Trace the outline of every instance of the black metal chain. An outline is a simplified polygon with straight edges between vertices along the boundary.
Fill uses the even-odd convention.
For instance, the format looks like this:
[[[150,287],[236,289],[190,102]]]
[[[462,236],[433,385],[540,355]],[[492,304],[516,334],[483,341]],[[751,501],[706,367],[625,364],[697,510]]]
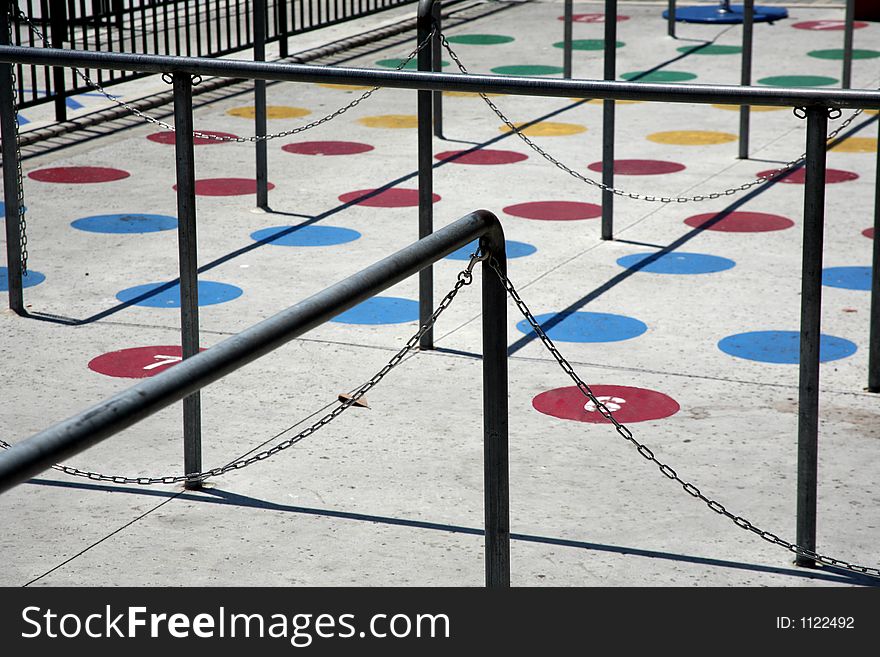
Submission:
[[[27,227],[23,180],[22,162],[20,139],[18,101],[18,88],[15,64],[10,64],[11,90],[13,113],[14,136],[16,147],[16,164],[18,211],[18,219],[20,250],[20,258],[22,274],[25,278],[28,274]],[[9,19],[9,43],[14,43],[13,26],[13,21]]]
[[[485,93],[478,92],[479,96],[505,125],[532,150],[559,169],[582,182],[621,197],[650,202],[674,203],[700,202],[734,195],[760,184],[786,176],[790,171],[802,165],[806,159],[806,152],[794,160],[787,162],[783,167],[753,179],[746,183],[718,192],[688,196],[665,197],[635,193],[611,186],[583,174],[564,163],[549,153],[526,135],[515,123],[511,121]],[[445,35],[441,32],[439,38],[442,44],[459,69],[461,73],[467,75],[468,71],[450,45]],[[859,108],[834,131],[828,135],[827,140],[834,139],[840,132],[851,124],[853,120],[863,112]],[[835,108],[830,110],[830,118],[840,118],[840,110]],[[803,118],[795,107],[794,114],[800,118]]]
[[[489,264],[497,274],[508,293],[539,338],[566,374],[573,380],[580,391],[596,408],[603,417],[613,424],[618,434],[635,447],[640,455],[657,466],[663,475],[681,485],[685,492],[703,502],[713,511],[728,518],[741,528],[752,532],[768,542],[781,546],[794,553],[827,565],[841,568],[864,575],[880,578],[880,569],[857,565],[841,560],[822,555],[814,551],[789,542],[770,532],[760,529],[746,519],[727,510],[725,506],[702,493],[695,485],[681,478],[673,468],[659,460],[651,449],[636,439],[631,430],[617,420],[605,404],[596,397],[590,387],[582,380],[542,328],[509,279],[502,271],[496,260],[492,258]]]
[[[251,456],[238,459],[224,466],[211,469],[203,472],[155,477],[137,477],[103,474],[60,464],[53,465],[51,468],[69,475],[87,478],[91,480],[125,484],[149,485],[201,481],[243,468],[272,456],[288,448],[314,433],[337,417],[363,397],[400,363],[405,356],[417,346],[422,336],[434,325],[441,314],[452,302],[462,288],[471,284],[473,279],[472,272],[475,264],[486,258],[477,252],[472,255],[468,266],[459,273],[455,284],[438,305],[430,317],[394,356],[371,378],[337,406],[298,434],[281,442],[266,450]],[[280,437],[294,428],[296,423],[275,435],[272,440]],[[0,438],[0,448],[8,449],[12,446]]]
[[[340,116],[370,97],[382,87],[374,86],[346,105],[316,120],[286,131],[264,135],[254,135],[246,137],[234,137],[202,132],[197,130],[191,131],[194,137],[229,143],[257,143],[279,138],[289,137],[322,125]],[[176,126],[151,116],[131,104],[121,100],[108,92],[99,83],[95,82],[85,73],[74,67],[74,73],[106,98],[140,118],[165,130],[176,131]],[[396,70],[403,70],[430,42],[436,32],[433,28],[431,33],[405,58],[397,65]],[[16,7],[18,12],[16,16],[25,22],[29,28],[43,43],[48,45],[47,39],[22,10]],[[163,73],[162,80],[170,85],[172,79],[171,74]],[[196,86],[201,80],[201,76],[195,76],[199,80],[192,83]]]

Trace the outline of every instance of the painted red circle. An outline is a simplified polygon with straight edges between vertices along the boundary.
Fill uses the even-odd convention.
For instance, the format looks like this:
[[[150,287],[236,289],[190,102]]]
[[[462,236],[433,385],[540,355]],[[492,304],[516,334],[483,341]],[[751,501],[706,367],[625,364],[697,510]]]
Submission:
[[[165,131],[154,133],[147,136],[147,139],[154,142],[167,145],[174,145],[176,142],[176,133],[173,131]],[[193,135],[193,145],[208,145],[225,143],[224,141],[207,137],[197,136]],[[206,135],[213,135],[218,137],[234,139],[238,136],[231,133],[207,130],[198,130],[199,133]]]
[[[515,163],[528,159],[527,155],[518,152],[502,150],[481,149],[473,151],[463,150],[447,151],[435,154],[435,159],[456,164],[479,165],[497,165]]]
[[[693,227],[722,232],[765,232],[783,230],[792,227],[795,223],[790,219],[779,215],[757,212],[746,212],[736,211],[725,215],[721,219],[714,221],[722,212],[708,213],[691,216],[685,220],[686,224]]]
[[[875,228],[871,227],[866,229],[861,233],[865,236],[871,239],[875,239]]]
[[[591,203],[567,201],[538,201],[518,204],[505,207],[503,211],[509,215],[529,219],[539,220],[562,221],[591,219],[601,216],[602,212],[601,206]]]
[[[401,188],[391,188],[377,193],[367,197],[377,190],[373,189],[365,189],[346,193],[339,196],[339,200],[345,203],[353,202],[357,205],[369,207],[382,207],[386,208],[405,207],[413,207],[418,206],[419,191],[415,189]],[[438,195],[433,193],[432,199],[435,204],[442,198]]]
[[[255,179],[237,178],[215,178],[211,179],[203,179],[195,181],[195,194],[199,196],[230,196],[255,194],[257,187]],[[275,185],[271,183],[267,183],[267,190],[275,189]],[[175,184],[172,189],[177,190],[177,185]]]
[[[580,23],[605,23],[605,18],[603,13],[585,13],[583,14],[572,14],[572,21]],[[617,15],[617,22],[629,20],[630,16]],[[565,21],[565,16],[558,16],[558,20]]]
[[[845,30],[845,20],[830,20],[818,20],[798,22],[792,25],[793,28],[805,30],[824,31],[828,31]],[[867,27],[869,23],[858,21],[853,21],[853,29],[859,29]]]
[[[182,350],[180,346],[146,346],[125,349],[106,353],[96,357],[90,361],[88,365],[89,369],[107,376],[122,378],[148,378],[166,370],[181,360]]]
[[[626,175],[652,175],[667,174],[681,171],[685,169],[685,165],[679,163],[657,160],[635,159],[622,159],[614,161],[613,169],[615,174]],[[603,163],[600,161],[589,164],[588,168],[593,171],[599,172],[603,172]]]
[[[590,387],[598,401],[603,403],[619,423],[630,423],[661,419],[675,414],[680,410],[680,406],[674,399],[660,392],[643,388],[615,385],[594,385]],[[593,423],[610,423],[576,385],[548,390],[534,397],[532,401],[533,407],[541,413],[562,419]]]
[[[373,150],[373,146],[364,143],[343,141],[309,141],[287,144],[282,146],[282,150],[289,153],[309,155],[345,155],[362,153]]]
[[[29,173],[28,177],[41,182],[78,184],[107,182],[119,180],[129,177],[131,173],[119,169],[103,167],[76,166],[74,167],[59,167],[36,170]]]
[[[847,171],[827,168],[825,179],[826,184],[839,183],[854,180],[859,178],[857,173]],[[805,167],[801,167],[775,180],[775,182],[791,184],[805,184]],[[758,173],[756,177],[769,177],[774,175],[778,170],[766,170]]]

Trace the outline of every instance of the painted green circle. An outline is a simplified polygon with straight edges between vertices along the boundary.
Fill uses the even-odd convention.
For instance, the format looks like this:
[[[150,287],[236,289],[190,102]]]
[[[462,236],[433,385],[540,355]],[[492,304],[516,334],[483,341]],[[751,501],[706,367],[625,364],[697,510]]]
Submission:
[[[573,50],[582,50],[591,51],[604,50],[605,42],[603,39],[578,39],[571,42]],[[565,41],[553,43],[553,47],[563,49],[565,46]],[[625,46],[625,43],[620,41],[615,41],[616,49]]]
[[[620,77],[625,80],[632,80],[636,77],[638,82],[681,82],[696,79],[697,75],[692,73],[679,71],[664,71],[660,70],[651,72],[646,74],[641,71],[636,71],[625,73]]]
[[[403,59],[384,59],[376,62],[377,66],[385,68],[396,69],[407,60]],[[404,70],[418,70],[418,61],[414,58],[401,68]],[[449,61],[441,60],[441,66],[444,67],[449,65]]]
[[[810,87],[833,85],[837,83],[836,78],[822,76],[808,75],[783,75],[767,77],[757,80],[759,84],[775,86]]]
[[[564,72],[562,67],[543,65],[508,65],[496,67],[491,69],[492,72],[501,75],[512,75],[535,76],[549,75],[558,74]]]
[[[720,55],[737,54],[742,52],[741,46],[729,45],[716,45],[697,46],[685,46],[678,48],[678,52],[697,55]]]
[[[842,60],[844,57],[844,49],[829,49],[827,50],[820,50],[810,51],[808,55],[816,58],[834,60]],[[880,51],[863,49],[854,49],[852,52],[852,59],[868,59],[880,57]]]
[[[464,34],[446,38],[451,43],[474,45],[495,45],[512,42],[514,38],[509,36],[492,34]]]

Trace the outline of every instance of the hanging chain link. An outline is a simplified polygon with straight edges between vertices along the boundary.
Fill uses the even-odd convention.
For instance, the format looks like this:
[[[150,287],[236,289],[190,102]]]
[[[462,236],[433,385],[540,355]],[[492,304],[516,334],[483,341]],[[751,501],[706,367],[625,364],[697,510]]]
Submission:
[[[713,511],[728,518],[741,528],[752,532],[770,543],[781,546],[794,553],[824,564],[875,577],[880,577],[880,569],[857,565],[841,560],[822,555],[814,551],[789,542],[770,532],[760,529],[744,518],[729,511],[720,503],[707,496],[691,483],[681,478],[673,468],[659,460],[648,446],[639,442],[633,435],[632,431],[616,419],[606,405],[597,398],[589,386],[583,381],[542,328],[507,276],[503,273],[496,260],[492,257],[490,264],[519,310],[542,342],[566,374],[571,378],[587,400],[592,403],[603,417],[613,424],[618,434],[635,447],[640,455],[658,467],[663,475],[681,485],[685,492],[703,502]]]
[[[194,137],[221,142],[246,143],[256,143],[278,138],[289,137],[324,124],[344,114],[355,107],[378,91],[381,87],[373,86],[347,105],[340,108],[333,112],[307,124],[286,131],[265,135],[254,135],[246,137],[227,136],[201,132],[196,130],[191,131]],[[76,68],[71,69],[91,87],[119,106],[124,108],[136,116],[150,123],[167,130],[176,131],[173,125],[149,115],[130,104],[109,93],[99,83],[95,82],[85,73]],[[400,63],[395,70],[402,70],[429,44],[435,33],[433,28],[431,33],[404,59]],[[30,29],[44,44],[48,43],[45,37],[24,12],[20,8],[16,7],[18,18],[26,22]],[[163,81],[169,82],[169,74],[163,74]]]
[[[787,163],[781,168],[768,173],[736,187],[729,188],[723,191],[697,195],[669,197],[648,195],[631,192],[608,185],[587,176],[570,167],[553,156],[523,133],[521,129],[507,117],[485,93],[478,91],[479,95],[500,120],[530,148],[556,167],[582,182],[621,197],[650,202],[673,203],[700,202],[737,194],[765,182],[783,177],[806,160],[806,153]],[[442,31],[439,35],[442,44],[458,67],[461,73],[467,75],[468,71],[450,45]],[[855,118],[863,112],[859,108],[845,122],[827,137],[829,141],[852,123]],[[840,118],[840,109],[834,109],[837,115],[832,118]],[[801,118],[796,107],[795,114]]]
[[[16,164],[19,238],[20,246],[20,258],[22,274],[25,278],[28,274],[27,227],[23,180],[22,161],[20,142],[18,102],[18,82],[16,74],[16,68],[15,64],[10,64],[11,90],[13,114],[14,137],[16,145]],[[14,43],[13,21],[9,20],[9,43]]]
[[[175,484],[183,482],[203,481],[209,478],[216,477],[266,459],[288,448],[314,433],[337,417],[363,397],[400,363],[405,356],[416,347],[422,337],[436,322],[439,317],[448,307],[462,288],[471,284],[473,277],[472,272],[475,264],[487,258],[477,252],[471,255],[471,259],[467,267],[460,272],[454,286],[445,296],[428,319],[395,355],[370,379],[332,410],[298,434],[254,455],[236,460],[224,466],[201,472],[182,475],[174,475],[155,477],[135,477],[103,474],[60,464],[52,465],[52,469],[74,476],[83,477],[95,481],[103,481],[121,484],[138,484],[142,485],[163,484]],[[275,435],[272,440],[276,439],[292,430],[295,424]],[[0,439],[0,448],[7,449],[11,447],[10,443]]]

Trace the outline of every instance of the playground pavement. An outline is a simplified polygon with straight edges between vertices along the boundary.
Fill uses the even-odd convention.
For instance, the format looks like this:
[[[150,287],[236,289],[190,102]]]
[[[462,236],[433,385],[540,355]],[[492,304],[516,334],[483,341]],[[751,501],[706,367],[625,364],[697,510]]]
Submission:
[[[614,241],[599,239],[600,191],[559,170],[510,133],[479,97],[446,94],[443,139],[434,138],[437,227],[482,207],[501,218],[511,254],[509,277],[538,318],[566,317],[550,332],[561,352],[657,459],[735,515],[789,542],[795,541],[798,404],[798,332],[804,185],[781,181],[710,201],[666,204],[616,197]],[[2,586],[481,586],[483,582],[482,394],[479,284],[464,288],[436,325],[436,350],[414,352],[368,394],[369,409],[354,407],[291,448],[190,491],[178,485],[116,484],[50,470],[0,496]],[[151,306],[124,303],[140,287],[177,277],[173,148],[157,126],[132,118],[40,140],[23,151],[31,277],[25,296],[29,317],[0,312],[2,363],[0,437],[13,444],[173,364],[180,319],[172,297]],[[740,528],[667,478],[568,389],[573,383],[509,306],[511,583],[515,586],[786,587],[863,587],[877,581],[836,568],[797,568],[791,552]],[[270,210],[255,210],[253,194],[230,192],[254,178],[252,143],[197,144],[198,213],[202,346],[209,347],[415,241],[418,214],[406,194],[416,188],[415,92],[385,89],[319,128],[269,141]],[[855,117],[828,156],[823,307],[817,551],[850,563],[878,567],[880,405],[867,386],[869,292],[876,153],[876,112]],[[412,278],[383,293],[384,302],[330,322],[202,391],[203,463],[209,469],[254,454],[301,431],[384,366],[419,326],[411,314],[418,283]],[[689,196],[735,188],[798,157],[804,150],[805,124],[788,110],[753,111],[750,158],[737,159],[738,112],[718,106],[620,102],[617,107],[618,187],[647,196]],[[679,24],[675,40],[667,36],[662,3],[620,2],[618,76],[655,69],[659,80],[738,84],[740,27]],[[559,75],[562,3],[521,1],[482,17],[446,22],[450,43],[470,71]],[[842,2],[787,2],[789,19],[755,26],[754,81],[839,86],[842,32],[829,27],[843,18]],[[602,105],[567,98],[491,97],[515,124],[540,120],[528,133],[542,148],[586,175],[601,177]],[[181,404],[177,404],[70,460],[81,471],[137,478],[182,474]],[[293,83],[269,85],[270,132],[286,131],[344,107],[365,90]],[[195,128],[243,136],[252,134],[250,85],[237,84],[196,97]],[[574,77],[601,78],[602,2],[576,2]],[[372,67],[392,66],[412,50],[416,35],[409,33],[316,62]],[[877,88],[880,24],[870,23],[855,31],[854,88]],[[400,20],[414,11],[408,8],[291,40],[293,53]],[[445,259],[434,267],[436,301],[450,289],[467,260]],[[162,81],[150,79],[112,89],[127,101],[168,89]],[[76,166],[115,171],[98,182],[73,182],[60,171]],[[366,205],[349,199],[394,181],[399,196]],[[48,110],[36,108],[22,132],[51,128]],[[113,106],[101,97],[87,96],[73,118]],[[665,249],[656,267],[632,268],[639,258]],[[710,228],[701,224],[725,210],[734,214]],[[469,158],[444,159],[478,145]],[[272,236],[297,224],[287,241]]]

